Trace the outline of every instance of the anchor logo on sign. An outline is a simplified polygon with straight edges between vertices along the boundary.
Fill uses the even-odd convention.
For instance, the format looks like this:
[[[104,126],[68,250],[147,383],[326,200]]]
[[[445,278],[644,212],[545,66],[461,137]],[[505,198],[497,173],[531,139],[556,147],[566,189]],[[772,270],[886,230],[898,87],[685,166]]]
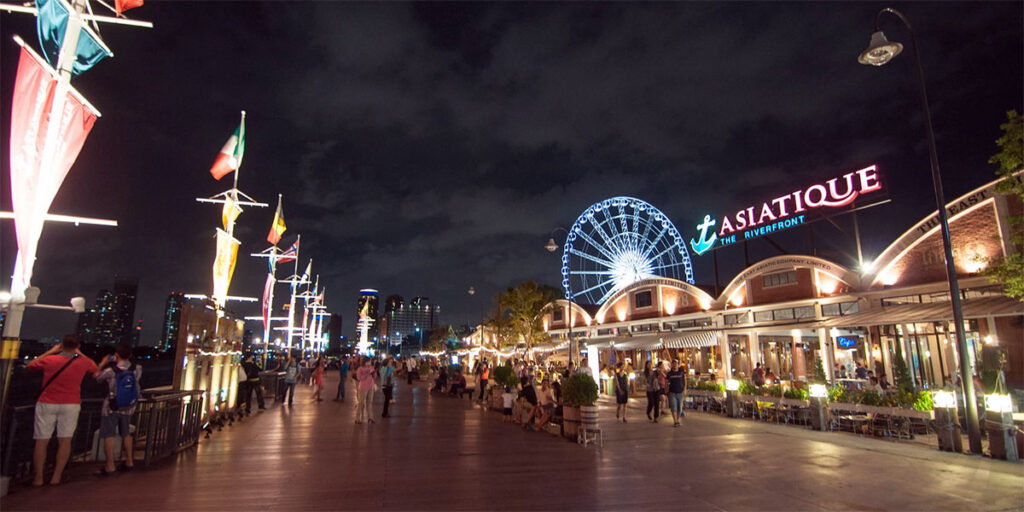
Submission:
[[[690,242],[691,247],[697,255],[701,255],[709,250],[714,244],[717,239],[717,233],[713,231],[709,240],[707,236],[708,229],[716,224],[716,220],[712,219],[710,215],[706,215],[702,224],[696,226],[700,231],[700,235],[699,242],[695,242],[691,237]]]

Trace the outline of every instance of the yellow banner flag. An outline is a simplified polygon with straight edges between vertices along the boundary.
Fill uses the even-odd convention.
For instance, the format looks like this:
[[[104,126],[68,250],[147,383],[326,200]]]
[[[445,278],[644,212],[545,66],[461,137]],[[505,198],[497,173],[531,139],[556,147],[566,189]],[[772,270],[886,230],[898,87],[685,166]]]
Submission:
[[[237,252],[240,242],[223,230],[217,228],[217,249],[215,261],[213,267],[213,297],[215,302],[222,307],[225,303],[237,258]]]
[[[232,197],[229,194],[225,199],[224,205],[222,211],[222,219],[223,229],[229,232],[233,232],[233,225],[238,216],[242,213],[242,209]]]

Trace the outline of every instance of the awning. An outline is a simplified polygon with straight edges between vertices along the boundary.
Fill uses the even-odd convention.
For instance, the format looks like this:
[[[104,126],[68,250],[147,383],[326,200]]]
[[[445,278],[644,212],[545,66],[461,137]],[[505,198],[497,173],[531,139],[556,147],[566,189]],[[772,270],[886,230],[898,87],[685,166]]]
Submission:
[[[704,330],[695,332],[683,333],[664,337],[664,347],[676,349],[685,348],[699,348],[717,346],[719,345],[719,339],[720,331]]]
[[[862,327],[880,325],[903,324],[922,322],[953,321],[952,306],[950,302],[934,302],[919,304],[905,304],[893,306],[881,307],[849,315],[828,318],[816,323],[816,327]],[[962,301],[962,310],[964,319],[981,318],[991,316],[1009,316],[1024,315],[1024,303],[1007,297],[999,296],[968,299]]]

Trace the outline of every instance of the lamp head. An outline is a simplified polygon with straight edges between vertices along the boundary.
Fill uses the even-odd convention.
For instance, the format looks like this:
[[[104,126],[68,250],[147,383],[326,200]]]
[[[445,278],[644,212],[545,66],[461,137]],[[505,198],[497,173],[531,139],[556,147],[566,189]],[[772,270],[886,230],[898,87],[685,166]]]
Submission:
[[[858,62],[866,65],[881,66],[887,63],[902,52],[903,46],[900,42],[890,42],[886,37],[882,31],[876,31],[871,36],[869,46],[866,50],[862,52],[858,58]]]
[[[556,251],[559,247],[559,246],[555,241],[553,237],[548,239],[549,240],[545,246],[544,247],[548,252],[552,252]]]
[[[69,300],[74,313],[80,314],[85,312],[85,307],[86,301],[84,297],[74,297]]]
[[[473,295],[476,293],[475,287],[471,286],[468,290],[468,294],[472,296]]]

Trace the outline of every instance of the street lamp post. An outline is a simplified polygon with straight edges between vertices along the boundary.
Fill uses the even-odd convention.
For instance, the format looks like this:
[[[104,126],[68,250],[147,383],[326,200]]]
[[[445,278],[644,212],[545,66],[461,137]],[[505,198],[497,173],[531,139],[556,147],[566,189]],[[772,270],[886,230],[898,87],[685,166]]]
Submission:
[[[868,48],[859,56],[858,61],[863,64],[877,66],[885,65],[902,51],[902,44],[888,41],[879,27],[879,22],[883,14],[888,13],[898,18],[909,31],[918,73],[921,102],[925,124],[934,192],[941,230],[947,278],[951,298],[957,343],[960,359],[960,373],[964,395],[970,448],[972,453],[982,454],[981,436],[969,354],[969,348],[965,334],[960,295],[953,255],[945,201],[940,172],[930,110],[926,92],[925,79],[916,36],[911,25],[902,13],[892,8],[884,8],[876,15],[874,28]]]
[[[567,319],[569,343],[568,344],[568,362],[575,363],[575,358],[577,351],[576,342],[572,333],[574,313],[572,309],[573,297],[568,297],[569,304],[568,309],[568,319]],[[543,247],[549,252],[555,252],[560,246],[554,241],[554,234],[560,230],[566,233],[568,238],[568,231],[564,228],[558,227],[551,231],[548,243]],[[565,283],[569,283],[571,279],[571,268],[569,268]],[[567,284],[566,288],[570,288]]]

